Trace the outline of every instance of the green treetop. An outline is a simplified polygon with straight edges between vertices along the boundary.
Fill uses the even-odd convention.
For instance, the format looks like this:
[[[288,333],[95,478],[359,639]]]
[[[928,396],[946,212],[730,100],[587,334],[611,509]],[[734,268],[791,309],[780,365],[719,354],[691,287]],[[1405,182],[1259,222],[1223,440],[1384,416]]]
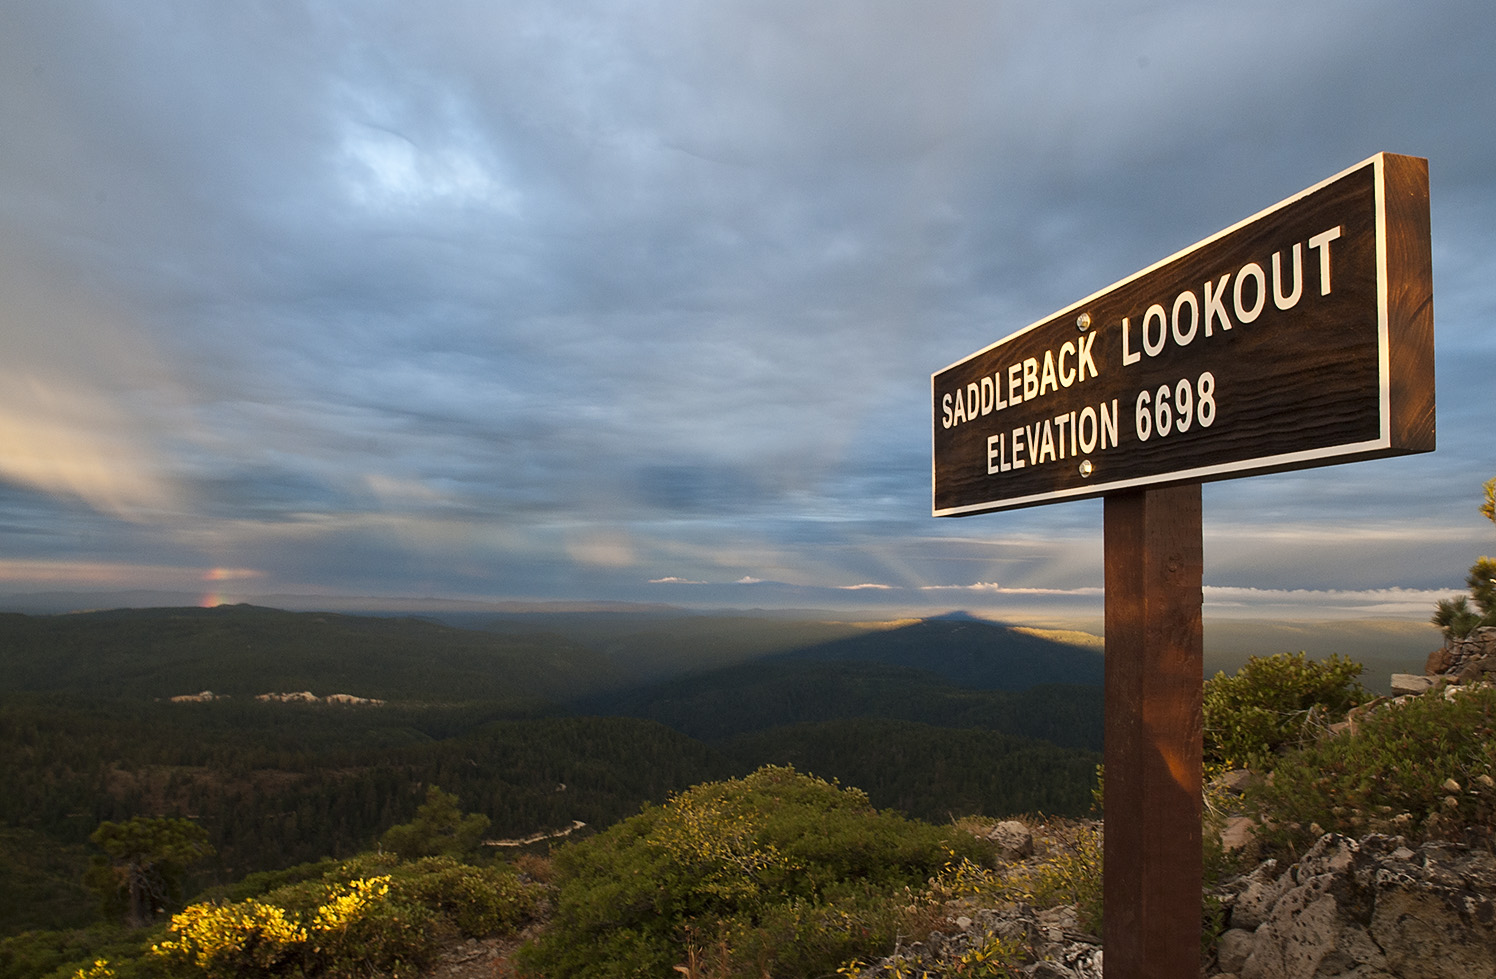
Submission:
[[[90,841],[104,851],[105,856],[95,858],[84,882],[99,895],[106,913],[122,914],[129,928],[144,927],[177,896],[181,874],[186,867],[213,854],[206,831],[186,819],[137,817],[122,823],[104,822],[90,835]]]
[[[381,848],[408,860],[429,856],[445,856],[460,858],[469,854],[477,848],[490,823],[488,818],[480,814],[462,814],[456,796],[431,785],[424,802],[411,822],[391,827],[380,839]]]
[[[1439,601],[1431,621],[1444,632],[1446,639],[1465,637],[1479,627],[1496,625],[1496,561],[1482,555],[1470,569],[1466,579],[1469,595]],[[1496,477],[1483,484],[1483,502],[1479,508],[1481,513],[1496,523]]]

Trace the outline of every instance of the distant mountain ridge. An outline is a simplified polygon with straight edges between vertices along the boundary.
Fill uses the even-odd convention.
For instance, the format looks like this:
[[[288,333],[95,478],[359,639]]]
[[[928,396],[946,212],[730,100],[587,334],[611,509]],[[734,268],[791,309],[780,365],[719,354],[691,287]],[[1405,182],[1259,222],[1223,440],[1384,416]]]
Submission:
[[[868,632],[781,654],[771,659],[808,662],[865,662],[927,671],[956,686],[974,689],[1016,691],[1043,684],[1058,683],[1100,686],[1104,681],[1104,657],[1098,651],[1049,639],[1005,625],[960,614],[925,619],[893,629]]]
[[[558,700],[617,682],[617,673],[603,654],[553,635],[507,635],[461,629],[418,618],[387,618],[316,612],[291,612],[255,606],[130,609],[43,616],[0,613],[0,672],[12,692],[61,692],[91,696],[164,698],[206,690],[235,697],[252,697],[268,690],[311,690],[324,694],[338,692],[393,701],[509,701],[528,698]]]
[[[687,674],[706,676],[747,663],[760,673],[799,664],[849,663],[916,670],[962,689],[1018,691],[1046,683],[1101,684],[1101,654],[972,617],[947,616],[890,628],[704,616],[644,618],[649,626],[621,640],[577,629],[561,632],[561,621],[509,620],[505,628],[464,628],[423,617],[353,615],[330,612],[296,612],[243,604],[233,606],[120,609],[52,615],[0,614],[0,667],[13,691],[58,691],[167,698],[207,690],[234,696],[252,696],[270,689],[346,693],[389,700],[465,700],[527,695],[566,699],[627,685],[630,678],[668,682]],[[621,624],[607,613],[592,613],[615,629]]]

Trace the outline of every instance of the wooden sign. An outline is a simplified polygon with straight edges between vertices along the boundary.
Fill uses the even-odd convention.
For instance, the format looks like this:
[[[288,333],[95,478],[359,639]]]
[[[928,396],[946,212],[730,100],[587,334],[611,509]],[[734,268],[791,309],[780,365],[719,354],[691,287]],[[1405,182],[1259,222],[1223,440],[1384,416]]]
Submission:
[[[1431,257],[1427,162],[1420,158],[1380,154],[999,341],[933,375],[933,514],[952,516],[1094,496],[1132,488],[1218,479],[1424,451],[1435,445]]]
[[[1041,321],[933,375],[934,514],[952,516],[1105,494],[1105,731],[1104,941],[1108,979],[1196,979],[1200,971],[1203,588],[1202,481],[1429,450],[1435,443],[1431,256],[1427,162],[1383,153]]]

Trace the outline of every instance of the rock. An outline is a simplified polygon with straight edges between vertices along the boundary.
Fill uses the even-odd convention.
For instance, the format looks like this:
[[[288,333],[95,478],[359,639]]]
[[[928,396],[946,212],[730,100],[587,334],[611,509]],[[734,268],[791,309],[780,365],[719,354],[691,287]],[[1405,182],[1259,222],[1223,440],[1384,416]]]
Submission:
[[[1017,974],[1038,979],[1102,979],[1102,954],[1098,939],[1075,932],[1076,911],[1068,905],[1038,911],[1022,903],[1002,910],[980,909],[961,915],[970,920],[970,927],[948,935],[934,931],[923,941],[899,945],[891,956],[874,963],[856,974],[861,979],[890,979],[924,974],[935,975],[956,974],[951,969],[970,949],[982,947],[994,938],[1029,951]],[[951,923],[960,926],[960,918]]]
[[[1238,796],[1243,794],[1248,786],[1259,778],[1247,769],[1235,769],[1223,773],[1212,780],[1212,787]]]
[[[1221,832],[1221,846],[1228,852],[1246,849],[1255,842],[1254,832],[1257,826],[1257,821],[1248,816],[1228,816]]]
[[[999,823],[987,834],[987,838],[995,844],[1003,858],[1012,861],[1022,860],[1034,854],[1033,836],[1029,827],[1020,821],[1008,820]]]
[[[1251,872],[1211,890],[1227,910],[1227,927],[1217,945],[1214,979],[1496,979],[1496,855],[1452,843],[1427,843],[1412,848],[1403,837],[1376,835],[1354,839],[1331,834],[1321,838],[1298,862],[1286,868],[1267,860]],[[949,934],[933,933],[923,942],[897,946],[893,955],[857,973],[863,979],[891,979],[895,976],[959,974],[961,956],[998,938],[1027,951],[1015,974],[1033,979],[1100,979],[1103,958],[1098,937],[1079,934],[1074,907],[1038,909],[1022,904],[987,910],[964,903],[950,920]]]
[[[1484,679],[1490,674],[1496,673],[1496,653],[1488,653],[1482,656],[1469,658],[1461,668],[1458,675],[1459,681],[1463,684],[1469,684],[1479,682]]]
[[[1252,950],[1255,937],[1254,932],[1239,928],[1233,928],[1227,930],[1221,937],[1217,946],[1217,965],[1222,972],[1236,974],[1240,972]]]
[[[1287,874],[1279,874],[1277,861],[1271,859],[1264,862],[1242,881],[1244,885],[1231,907],[1231,927],[1249,930],[1255,929],[1265,921],[1278,899],[1293,883]]]
[[[1069,946],[1049,953],[1050,957],[1024,967],[1020,973],[1032,979],[1103,979],[1103,951],[1098,947],[1081,943],[1074,943]]]
[[[1426,692],[1433,684],[1434,680],[1430,676],[1399,673],[1391,674],[1391,691],[1393,696],[1399,696],[1409,694],[1420,694]]]
[[[1352,866],[1358,849],[1357,843],[1338,834],[1325,834],[1319,839],[1290,871],[1297,883],[1302,884],[1317,877],[1345,872]]]
[[[1371,923],[1371,937],[1382,947],[1390,970],[1399,975],[1417,975],[1440,979],[1493,979],[1496,975],[1496,856],[1451,844],[1428,844],[1418,850],[1420,857],[1397,868],[1379,868],[1374,883],[1378,895]]]
[[[1461,677],[1478,662],[1490,664],[1496,651],[1496,627],[1487,626],[1475,630],[1468,636],[1458,639],[1448,639],[1443,648],[1430,654],[1426,662],[1426,671],[1430,676]],[[1476,676],[1493,671],[1489,669],[1477,669],[1472,673]]]
[[[1496,856],[1452,843],[1427,843],[1413,850],[1399,837],[1374,835],[1355,840],[1331,834],[1322,838],[1296,865],[1281,873],[1267,863],[1234,884],[1238,894],[1231,903],[1230,928],[1222,937],[1218,950],[1219,969],[1250,979],[1496,979]]]

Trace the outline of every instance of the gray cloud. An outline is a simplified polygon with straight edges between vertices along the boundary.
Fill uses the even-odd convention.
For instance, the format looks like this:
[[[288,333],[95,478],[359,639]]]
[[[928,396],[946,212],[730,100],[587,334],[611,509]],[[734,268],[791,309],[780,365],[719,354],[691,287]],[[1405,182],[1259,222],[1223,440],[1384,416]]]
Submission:
[[[1491,462],[1483,390],[1496,365],[1490,288],[1495,200],[1483,93],[1496,86],[1490,19],[1479,4],[1111,4],[1100,10],[1050,3],[491,4],[450,1],[431,6],[244,5],[229,11],[159,3],[10,7],[0,17],[0,225],[4,368],[0,404],[0,534],[34,558],[193,576],[224,568],[260,571],[257,587],[495,596],[653,597],[648,581],[732,582],[746,576],[801,587],[964,585],[1068,589],[1099,586],[1099,506],[1076,504],[966,521],[929,519],[928,373],[1382,149],[1430,157],[1433,188],[1442,449],[1434,456],[1219,484],[1207,490],[1208,580],[1240,588],[1432,587],[1459,577],[1483,538],[1474,498]]]

